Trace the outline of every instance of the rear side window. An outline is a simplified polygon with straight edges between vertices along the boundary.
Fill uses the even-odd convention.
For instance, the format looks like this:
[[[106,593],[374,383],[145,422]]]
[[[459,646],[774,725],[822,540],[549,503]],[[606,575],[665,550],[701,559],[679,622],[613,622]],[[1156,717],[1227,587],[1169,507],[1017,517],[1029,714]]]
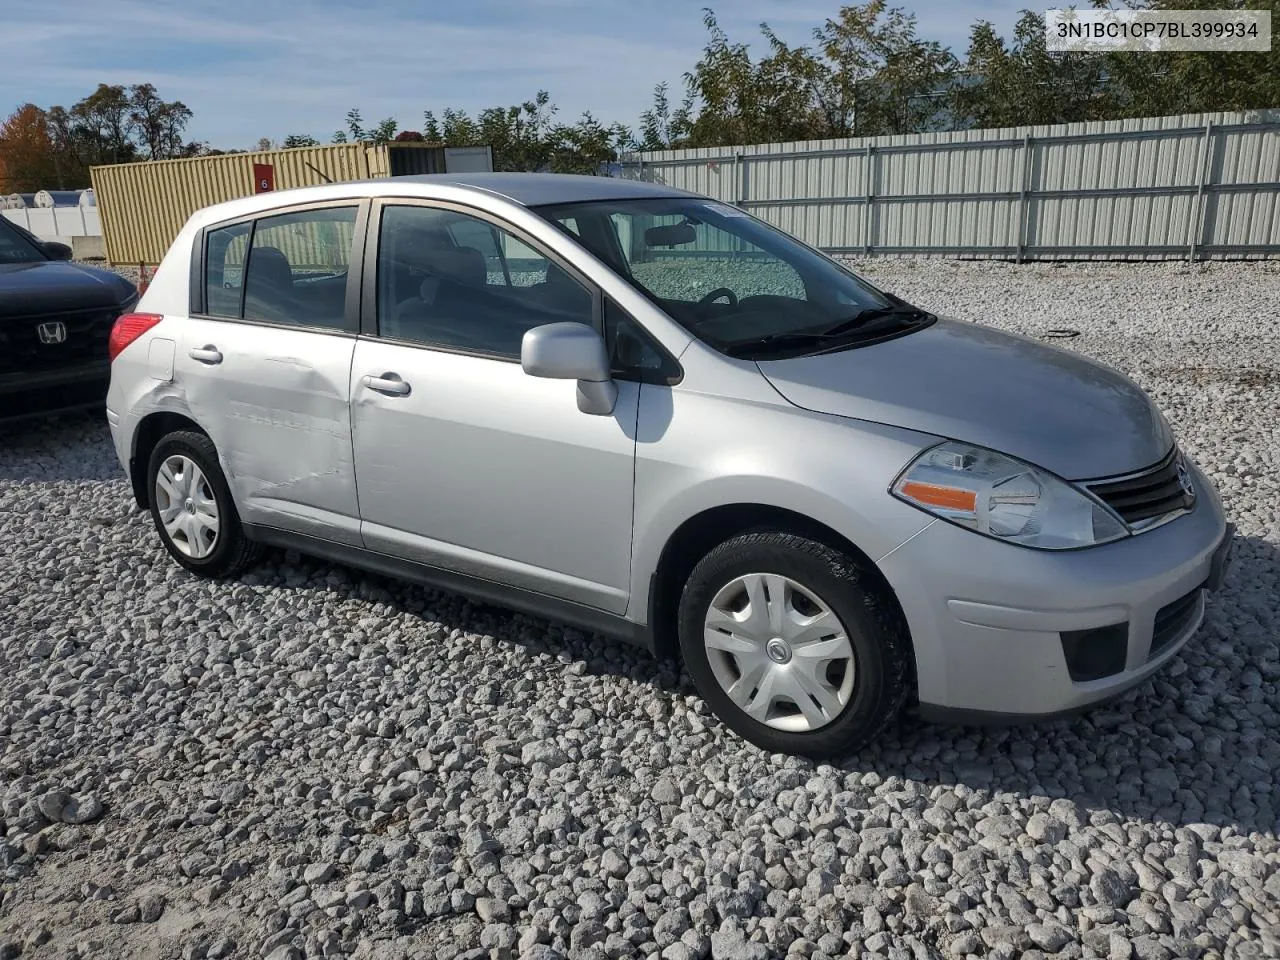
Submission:
[[[212,316],[327,329],[344,329],[347,280],[353,245],[357,207],[345,206],[288,213],[208,231],[206,243],[206,312]]]
[[[209,231],[206,240],[206,314],[218,317],[239,318],[241,314],[241,304],[245,262],[252,223],[245,222]]]

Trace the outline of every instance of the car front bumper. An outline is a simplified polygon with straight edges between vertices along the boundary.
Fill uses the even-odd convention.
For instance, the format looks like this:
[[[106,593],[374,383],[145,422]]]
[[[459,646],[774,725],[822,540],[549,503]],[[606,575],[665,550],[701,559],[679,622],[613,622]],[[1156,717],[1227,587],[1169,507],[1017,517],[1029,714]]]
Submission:
[[[39,372],[7,374],[0,376],[0,423],[101,406],[105,403],[110,372],[110,364],[105,360]]]
[[[1044,718],[1073,713],[1115,696],[1157,672],[1195,633],[1203,619],[1206,594],[1221,584],[1232,541],[1232,528],[1225,522],[1220,499],[1207,478],[1196,468],[1197,502],[1192,511],[1153,530],[1113,543],[1072,551],[1040,551],[1003,543],[937,520],[878,563],[902,604],[914,644],[921,716],[951,722],[997,722]],[[1115,669],[1097,678],[1079,678],[1078,657],[1070,662],[1063,634],[1084,644],[1113,644]]]

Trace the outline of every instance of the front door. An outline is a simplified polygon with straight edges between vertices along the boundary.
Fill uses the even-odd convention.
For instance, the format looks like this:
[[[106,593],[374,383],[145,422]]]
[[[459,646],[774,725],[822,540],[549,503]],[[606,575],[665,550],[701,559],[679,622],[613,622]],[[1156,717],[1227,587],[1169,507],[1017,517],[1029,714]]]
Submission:
[[[575,383],[528,377],[518,363],[522,332],[543,323],[570,320],[594,324],[594,295],[549,257],[506,230],[455,209],[407,204],[384,206],[380,220],[377,280],[377,335],[357,342],[352,370],[352,427],[363,536],[367,548],[622,614],[626,610],[630,566],[635,435],[639,384],[619,383],[619,399],[611,416],[596,416],[578,411]]]
[[[217,447],[243,520],[357,545],[361,544],[350,428],[350,374],[354,345],[355,310],[347,308],[348,271],[359,206],[347,205],[312,208],[208,230],[201,310],[186,321],[175,364],[175,378],[182,386],[190,410]]]

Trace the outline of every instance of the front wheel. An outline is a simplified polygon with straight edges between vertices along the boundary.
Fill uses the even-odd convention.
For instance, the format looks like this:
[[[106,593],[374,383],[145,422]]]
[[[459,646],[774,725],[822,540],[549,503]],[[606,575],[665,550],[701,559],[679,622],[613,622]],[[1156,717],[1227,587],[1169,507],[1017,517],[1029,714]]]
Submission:
[[[684,588],[679,613],[681,655],[702,696],[729,727],[755,745],[770,751],[825,759],[847,754],[869,742],[899,714],[908,693],[911,659],[906,628],[889,592],[843,553],[815,541],[784,531],[758,531],[737,536],[716,547],[695,566]]]
[[[211,440],[203,434],[193,431],[177,431],[162,438],[151,454],[147,472],[150,510],[155,526],[166,549],[179,564],[191,572],[210,578],[223,578],[237,575],[257,558],[260,548],[246,537]]]

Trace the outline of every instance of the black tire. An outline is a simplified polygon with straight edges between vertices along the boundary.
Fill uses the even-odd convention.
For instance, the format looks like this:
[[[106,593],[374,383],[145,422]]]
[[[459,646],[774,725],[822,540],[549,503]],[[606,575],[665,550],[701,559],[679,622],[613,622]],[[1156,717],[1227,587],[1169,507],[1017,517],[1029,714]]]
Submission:
[[[146,476],[147,494],[150,513],[161,540],[169,554],[184,568],[203,577],[214,579],[234,577],[255,562],[261,554],[261,546],[247,538],[219,462],[215,446],[206,435],[193,431],[179,431],[168,434],[157,443],[149,459]],[[161,520],[157,491],[157,476],[164,462],[175,455],[181,455],[192,461],[203,474],[209,490],[217,506],[219,528],[211,552],[201,557],[190,556],[177,546]]]
[[[828,759],[849,755],[875,738],[902,713],[913,674],[909,635],[898,607],[885,586],[846,555],[826,545],[792,533],[772,530],[743,533],[715,547],[695,566],[684,587],[679,608],[679,638],[682,657],[701,695],[725,724],[748,741],[769,752]],[[841,621],[853,651],[854,681],[847,705],[828,724],[806,732],[783,731],[751,717],[729,697],[716,679],[703,638],[706,613],[717,593],[731,581],[751,573],[784,574],[821,599]]]

